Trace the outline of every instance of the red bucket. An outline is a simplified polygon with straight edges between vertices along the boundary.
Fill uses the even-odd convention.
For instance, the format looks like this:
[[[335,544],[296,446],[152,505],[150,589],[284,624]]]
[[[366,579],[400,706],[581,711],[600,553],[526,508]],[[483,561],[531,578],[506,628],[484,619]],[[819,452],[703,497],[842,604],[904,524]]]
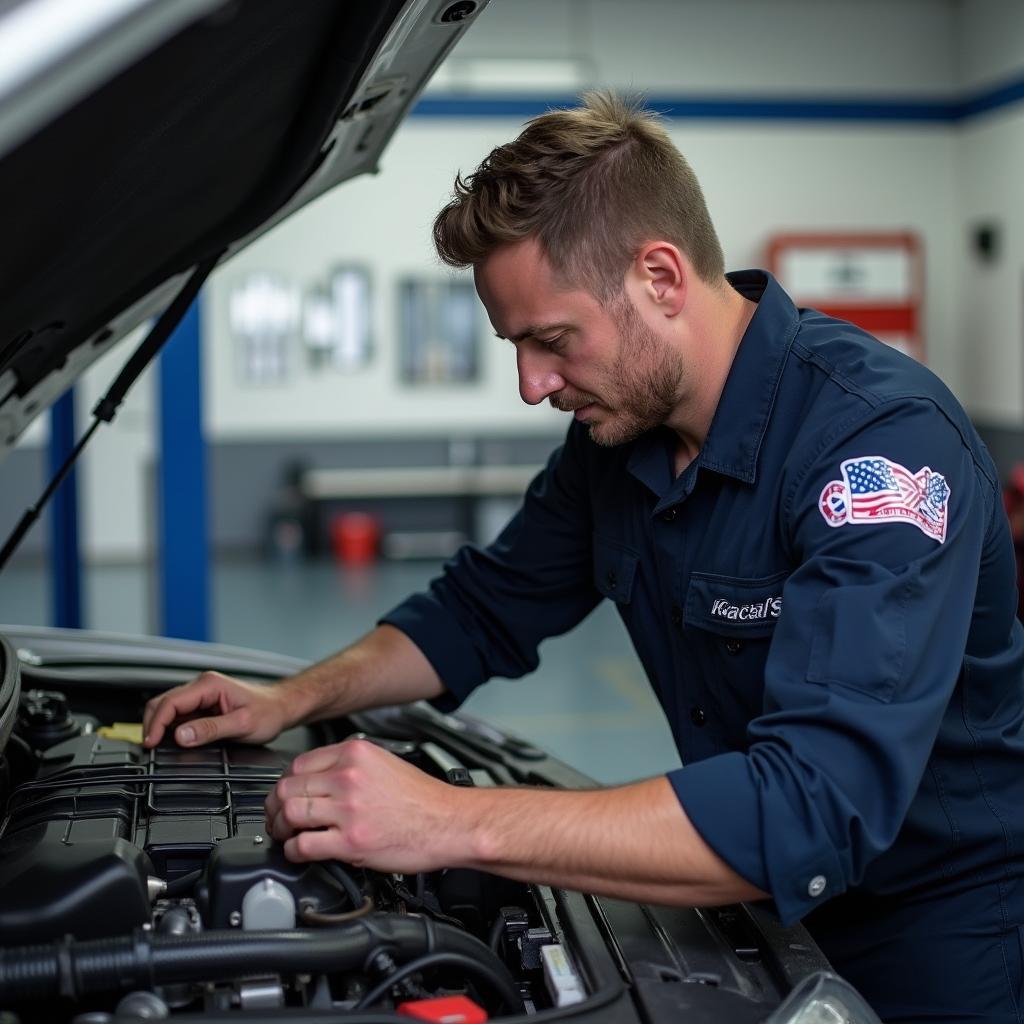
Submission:
[[[337,561],[346,565],[366,564],[376,560],[380,538],[380,524],[374,516],[361,512],[349,512],[334,516],[331,525],[331,537],[333,553]]]

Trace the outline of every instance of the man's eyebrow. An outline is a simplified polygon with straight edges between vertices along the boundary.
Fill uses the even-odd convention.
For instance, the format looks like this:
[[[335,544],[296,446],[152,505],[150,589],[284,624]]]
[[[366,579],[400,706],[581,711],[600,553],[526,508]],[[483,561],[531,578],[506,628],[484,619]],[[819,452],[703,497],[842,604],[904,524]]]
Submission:
[[[571,326],[566,322],[553,322],[541,324],[533,324],[525,326],[523,330],[515,334],[508,336],[507,340],[514,342],[520,341],[530,337],[534,337],[552,332],[558,330],[563,330]],[[499,338],[506,338],[495,330],[495,336]]]

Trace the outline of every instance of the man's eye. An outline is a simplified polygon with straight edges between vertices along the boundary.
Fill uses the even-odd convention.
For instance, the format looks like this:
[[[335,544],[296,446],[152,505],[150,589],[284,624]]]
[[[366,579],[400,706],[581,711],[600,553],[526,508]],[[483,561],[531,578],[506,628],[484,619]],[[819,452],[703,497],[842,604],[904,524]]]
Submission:
[[[537,339],[540,343],[550,350],[557,351],[564,347],[565,335],[561,334],[550,338],[543,338]]]

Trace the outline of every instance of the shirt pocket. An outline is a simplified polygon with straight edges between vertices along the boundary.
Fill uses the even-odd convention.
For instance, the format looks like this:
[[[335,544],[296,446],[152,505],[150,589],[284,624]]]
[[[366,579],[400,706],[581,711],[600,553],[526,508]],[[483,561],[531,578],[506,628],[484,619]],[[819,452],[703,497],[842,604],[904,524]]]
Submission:
[[[599,592],[620,606],[627,606],[631,602],[639,559],[636,552],[618,542],[595,534],[593,541],[593,582]]]
[[[725,719],[734,722],[738,735],[744,730],[746,721],[762,712],[765,668],[769,649],[782,608],[782,591],[788,572],[781,572],[766,577],[746,579],[703,573],[691,573],[684,603],[684,622],[692,640],[703,648],[703,661],[711,693],[726,695],[728,703],[721,708]]]
[[[780,572],[767,577],[746,579],[694,572],[690,576],[684,609],[685,624],[727,637],[750,639],[770,638],[782,610],[782,591],[788,572]]]

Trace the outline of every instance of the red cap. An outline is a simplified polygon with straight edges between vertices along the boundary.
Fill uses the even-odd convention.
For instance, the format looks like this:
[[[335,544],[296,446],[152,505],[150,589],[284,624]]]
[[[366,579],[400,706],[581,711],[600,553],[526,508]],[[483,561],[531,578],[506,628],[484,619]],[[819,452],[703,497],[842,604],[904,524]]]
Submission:
[[[485,1024],[488,1019],[486,1011],[466,996],[457,995],[448,997],[408,1001],[399,1004],[397,1008],[398,1013],[436,1024]]]

